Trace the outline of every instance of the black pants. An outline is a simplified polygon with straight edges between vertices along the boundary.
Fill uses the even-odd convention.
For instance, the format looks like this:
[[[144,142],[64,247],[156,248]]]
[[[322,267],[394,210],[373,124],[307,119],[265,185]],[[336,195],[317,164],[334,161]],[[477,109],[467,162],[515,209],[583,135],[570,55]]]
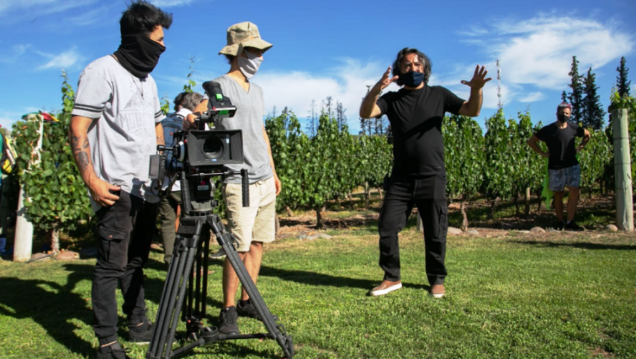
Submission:
[[[139,315],[144,313],[146,309],[144,298],[143,281],[143,267],[148,258],[151,244],[156,228],[157,204],[147,203],[142,199],[122,191],[117,202],[113,206],[101,208],[97,213],[99,222],[97,227],[98,253],[92,286],[92,302],[94,314],[94,323],[93,327],[101,345],[117,340],[117,324],[118,320],[116,294],[117,285],[120,281],[122,293],[124,298],[123,311],[129,318],[133,315]]]
[[[401,280],[398,238],[398,234],[405,226],[414,205],[417,207],[423,221],[424,229],[426,272],[430,285],[443,284],[447,273],[445,265],[446,237],[448,227],[447,212],[447,202],[445,194],[445,175],[435,175],[419,178],[408,176],[393,175],[390,179],[379,220],[380,250],[380,267],[385,271],[384,280],[396,281]]]

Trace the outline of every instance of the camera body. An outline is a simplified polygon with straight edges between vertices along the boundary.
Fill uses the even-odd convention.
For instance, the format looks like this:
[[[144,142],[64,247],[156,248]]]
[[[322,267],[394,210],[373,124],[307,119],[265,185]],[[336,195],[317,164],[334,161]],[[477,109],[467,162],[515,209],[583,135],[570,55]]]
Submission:
[[[240,164],[244,163],[242,134],[242,130],[214,130],[214,123],[220,119],[231,118],[236,114],[236,108],[232,103],[230,98],[224,96],[218,83],[211,81],[204,83],[203,87],[208,97],[208,110],[195,119],[194,130],[174,132],[173,143],[165,146],[158,146],[158,155],[151,155],[149,175],[160,191],[165,177],[169,177],[168,187],[166,193],[170,191],[173,182],[180,179],[184,206],[196,211],[208,211],[215,207],[216,203],[211,199],[215,188],[214,184],[210,179],[215,176],[223,176],[233,173],[225,166],[233,164]],[[169,151],[172,153],[171,160],[167,160]],[[246,181],[246,171],[242,171]],[[205,129],[207,123],[210,129]]]

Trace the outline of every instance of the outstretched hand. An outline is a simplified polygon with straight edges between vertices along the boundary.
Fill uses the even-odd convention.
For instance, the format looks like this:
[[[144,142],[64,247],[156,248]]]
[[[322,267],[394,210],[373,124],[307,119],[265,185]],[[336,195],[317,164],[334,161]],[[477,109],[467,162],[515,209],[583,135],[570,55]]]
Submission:
[[[468,82],[464,80],[461,81],[461,83],[468,86],[472,89],[481,89],[487,82],[492,80],[492,78],[484,78],[488,73],[484,66],[481,66],[477,65],[472,79]]]

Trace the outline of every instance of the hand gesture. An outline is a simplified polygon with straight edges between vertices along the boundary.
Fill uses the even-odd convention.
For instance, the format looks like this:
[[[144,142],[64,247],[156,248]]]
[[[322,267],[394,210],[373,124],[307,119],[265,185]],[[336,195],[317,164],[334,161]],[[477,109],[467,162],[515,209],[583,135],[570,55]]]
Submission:
[[[113,185],[98,178],[95,178],[88,187],[92,197],[95,202],[102,206],[112,206],[120,197],[110,192],[111,191],[119,191],[122,189],[118,186]]]
[[[374,86],[374,91],[375,89],[378,93],[394,82],[400,77],[396,76],[390,77],[391,73],[391,67],[389,66],[387,70],[383,75],[379,82]]]
[[[487,71],[483,65],[481,68],[477,64],[473,77],[470,82],[463,80],[462,79],[461,83],[470,87],[476,90],[480,89],[489,81],[493,78],[485,78]]]

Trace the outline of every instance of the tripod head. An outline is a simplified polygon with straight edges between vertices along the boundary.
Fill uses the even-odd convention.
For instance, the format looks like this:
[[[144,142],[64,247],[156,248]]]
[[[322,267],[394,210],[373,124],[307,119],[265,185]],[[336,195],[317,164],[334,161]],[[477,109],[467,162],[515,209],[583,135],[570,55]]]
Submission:
[[[227,170],[226,171],[215,173],[201,173],[188,176],[183,172],[180,173],[182,205],[185,214],[191,216],[206,216],[213,213],[218,204],[213,195],[215,191],[216,187],[215,181],[211,180],[215,177],[219,177],[222,181],[226,176],[238,173]],[[241,169],[240,173],[242,181],[242,201],[243,207],[249,207],[249,179],[247,169]]]

